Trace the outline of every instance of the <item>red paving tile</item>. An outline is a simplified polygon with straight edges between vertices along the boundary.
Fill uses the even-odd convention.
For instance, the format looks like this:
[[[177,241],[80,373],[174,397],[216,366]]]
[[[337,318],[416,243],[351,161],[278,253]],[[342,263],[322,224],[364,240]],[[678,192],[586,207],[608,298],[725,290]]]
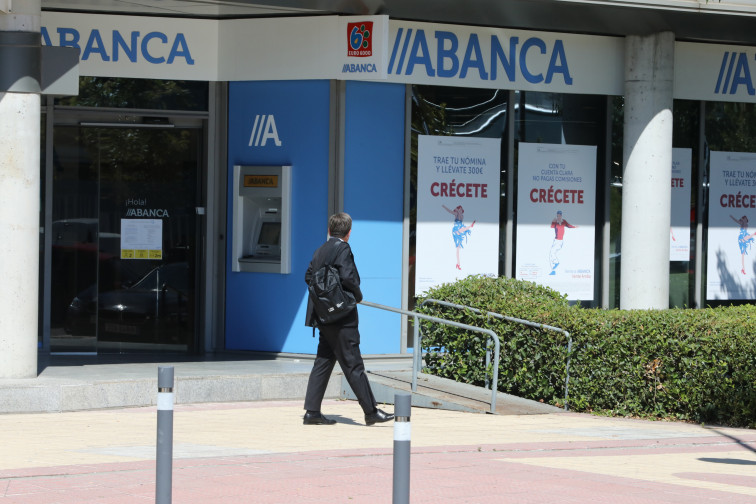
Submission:
[[[492,453],[470,451],[451,454],[413,454],[411,464],[411,503],[506,502],[547,502],[551,503],[590,502],[611,502],[615,504],[642,502],[668,503],[713,502],[743,503],[754,501],[753,497],[709,490],[599,475],[577,471],[551,469],[493,460]],[[331,453],[321,464],[304,464],[281,457],[266,461],[266,471],[238,457],[238,466],[213,466],[212,459],[181,461],[174,470],[172,502],[186,504],[216,502],[247,502],[330,502],[371,503],[390,502],[393,473],[390,456],[379,457],[369,454],[337,458]],[[104,464],[90,473],[71,476],[42,476],[5,481],[1,504],[62,504],[88,502],[111,504],[146,501],[154,498],[154,473],[149,470],[130,471],[127,477],[119,473],[122,469],[110,464]],[[736,480],[693,473],[680,476],[737,485],[754,484],[753,478]]]

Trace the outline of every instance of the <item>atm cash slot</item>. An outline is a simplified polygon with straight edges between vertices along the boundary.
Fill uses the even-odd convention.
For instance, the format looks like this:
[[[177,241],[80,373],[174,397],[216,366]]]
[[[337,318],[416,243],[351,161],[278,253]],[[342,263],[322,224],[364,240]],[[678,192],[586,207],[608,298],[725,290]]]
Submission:
[[[245,256],[238,259],[240,262],[251,263],[270,263],[272,264],[280,262],[280,256],[276,257],[268,256],[258,256],[248,255],[250,256]]]

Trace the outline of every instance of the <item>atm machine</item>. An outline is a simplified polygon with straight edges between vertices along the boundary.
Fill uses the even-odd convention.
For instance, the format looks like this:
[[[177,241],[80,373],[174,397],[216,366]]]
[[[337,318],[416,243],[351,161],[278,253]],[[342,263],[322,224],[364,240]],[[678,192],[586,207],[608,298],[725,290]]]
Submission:
[[[257,272],[287,274],[291,272],[291,166],[246,166],[234,165],[233,242],[232,271],[240,272]]]

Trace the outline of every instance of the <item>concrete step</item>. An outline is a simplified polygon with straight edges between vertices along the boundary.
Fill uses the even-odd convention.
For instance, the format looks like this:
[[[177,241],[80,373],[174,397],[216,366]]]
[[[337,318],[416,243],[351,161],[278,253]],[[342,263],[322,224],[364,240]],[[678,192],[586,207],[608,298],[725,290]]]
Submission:
[[[313,355],[281,354],[245,354],[230,353],[209,356],[200,361],[186,357],[182,360],[148,360],[141,362],[132,362],[133,356],[56,356],[42,363],[37,378],[0,379],[0,414],[57,412],[114,408],[155,406],[157,399],[157,380],[159,366],[169,366],[175,368],[174,399],[176,404],[281,400],[303,401],[313,363]],[[411,355],[366,356],[365,361],[369,369],[382,370],[411,369]],[[325,397],[331,399],[339,398],[342,374],[337,364],[328,382]]]
[[[418,375],[417,389],[416,393],[411,392],[412,371],[380,371],[368,371],[371,387],[378,403],[393,404],[395,393],[411,393],[413,406],[428,408],[480,413],[491,413],[492,392],[484,388],[426,374]],[[546,414],[564,412],[564,410],[550,405],[499,392],[496,397],[496,414],[505,415]],[[356,399],[345,378],[342,377],[341,399]]]

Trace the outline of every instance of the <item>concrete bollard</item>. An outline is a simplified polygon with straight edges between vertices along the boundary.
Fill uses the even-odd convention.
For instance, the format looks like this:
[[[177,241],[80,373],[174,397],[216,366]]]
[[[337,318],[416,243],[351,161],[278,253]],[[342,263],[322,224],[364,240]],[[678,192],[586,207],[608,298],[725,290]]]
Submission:
[[[411,395],[399,393],[395,395],[395,411],[393,457],[393,504],[409,504],[410,466],[411,422],[410,424],[411,404]]]
[[[172,472],[173,442],[174,368],[159,366],[158,371],[157,425],[156,466],[156,504],[170,504],[172,499]]]

